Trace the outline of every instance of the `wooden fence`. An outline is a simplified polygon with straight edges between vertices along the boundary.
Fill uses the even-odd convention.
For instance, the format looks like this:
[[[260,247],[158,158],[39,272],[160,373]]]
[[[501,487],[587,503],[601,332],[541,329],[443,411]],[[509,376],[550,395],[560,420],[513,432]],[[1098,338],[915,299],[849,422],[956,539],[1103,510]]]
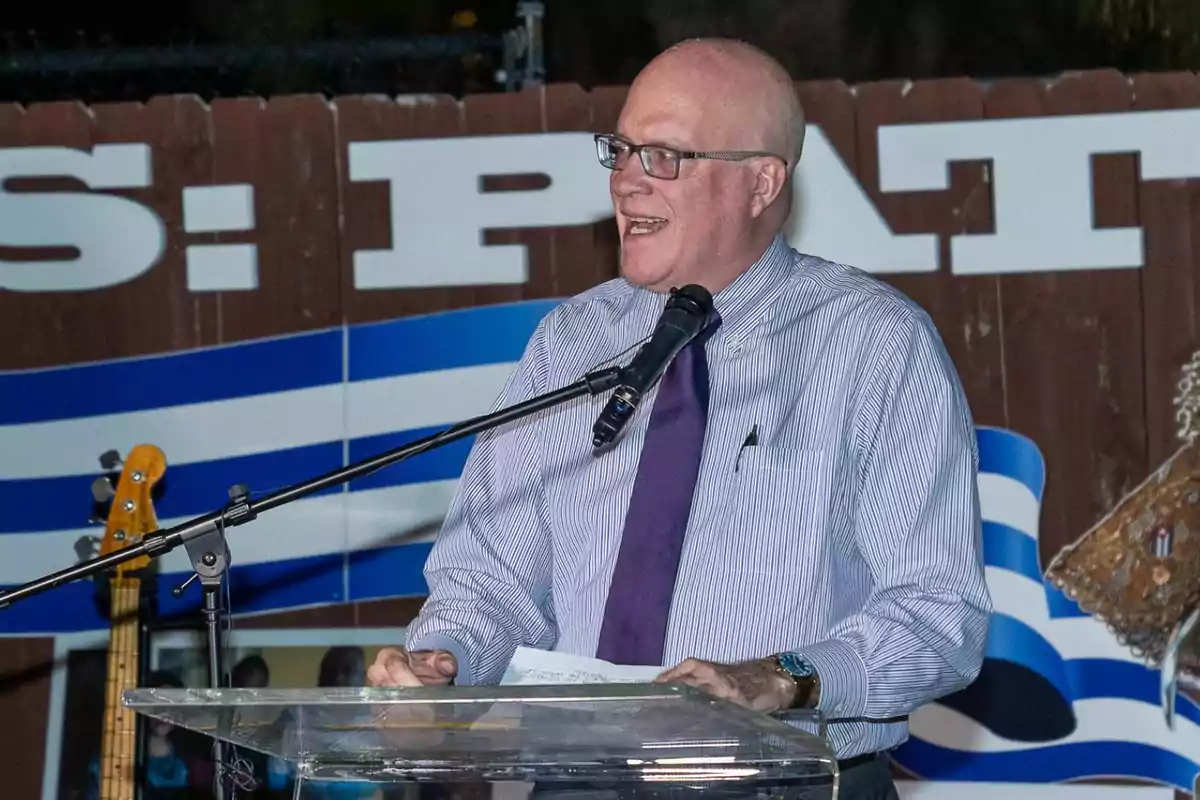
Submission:
[[[0,292],[0,369],[26,368],[167,351],[431,311],[576,293],[616,274],[615,237],[610,221],[578,226],[487,232],[488,243],[521,242],[530,248],[530,274],[524,285],[362,291],[353,288],[351,253],[390,245],[387,186],[350,181],[345,166],[348,143],[365,140],[604,129],[613,127],[626,89],[557,85],[525,93],[396,101],[376,97],[229,99],[207,105],[189,97],[162,97],[145,104],[0,106],[0,147],[148,142],[152,147],[155,180],[150,188],[118,191],[157,210],[167,226],[167,248],[159,264],[135,280],[104,290],[61,293]],[[1146,240],[1143,268],[961,276],[948,272],[885,276],[930,311],[964,380],[978,424],[1006,426],[1034,438],[1047,458],[1047,493],[1042,519],[1044,558],[1083,532],[1174,449],[1173,393],[1178,369],[1200,345],[1200,199],[1195,182],[1141,180],[1135,155],[1094,157],[1094,216],[1096,227],[1142,226]],[[797,86],[810,120],[821,128],[895,233],[936,233],[945,265],[951,234],[992,230],[992,190],[981,163],[954,164],[946,192],[880,192],[877,135],[880,126],[904,123],[1200,107],[1200,78],[1190,74],[1127,76],[1105,70],[1050,80],[888,82],[850,87],[835,81]],[[48,680],[43,668],[52,653],[50,639],[0,640],[0,714],[6,758],[24,767],[7,776],[13,798],[38,798]],[[185,185],[251,183],[256,189],[257,228],[250,233],[188,234],[183,228],[181,191]],[[189,293],[184,248],[196,241],[257,243],[260,285],[255,292]],[[304,613],[307,623],[352,625],[388,617],[393,612],[349,607]],[[30,251],[0,241],[0,262],[31,257]]]

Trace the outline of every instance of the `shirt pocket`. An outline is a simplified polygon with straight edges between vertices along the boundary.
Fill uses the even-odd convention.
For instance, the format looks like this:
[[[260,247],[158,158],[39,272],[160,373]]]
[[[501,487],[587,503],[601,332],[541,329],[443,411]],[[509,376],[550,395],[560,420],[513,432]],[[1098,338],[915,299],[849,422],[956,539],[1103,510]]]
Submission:
[[[726,510],[721,552],[727,571],[761,575],[768,584],[799,582],[799,572],[823,568],[826,549],[826,528],[828,524],[832,481],[833,455],[825,450],[756,446],[744,448],[733,477],[732,488]]]

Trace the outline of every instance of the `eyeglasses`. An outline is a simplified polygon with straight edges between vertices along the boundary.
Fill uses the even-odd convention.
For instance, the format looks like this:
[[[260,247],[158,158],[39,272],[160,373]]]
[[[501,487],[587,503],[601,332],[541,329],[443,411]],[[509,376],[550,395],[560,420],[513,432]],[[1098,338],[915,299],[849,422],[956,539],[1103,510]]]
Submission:
[[[623,169],[632,154],[636,153],[647,175],[666,180],[675,180],[678,176],[681,159],[701,159],[737,162],[756,157],[778,158],[787,166],[787,160],[774,153],[759,151],[717,151],[709,152],[683,151],[659,145],[636,145],[620,137],[610,134],[597,134],[595,138],[598,159],[603,166],[612,170]]]

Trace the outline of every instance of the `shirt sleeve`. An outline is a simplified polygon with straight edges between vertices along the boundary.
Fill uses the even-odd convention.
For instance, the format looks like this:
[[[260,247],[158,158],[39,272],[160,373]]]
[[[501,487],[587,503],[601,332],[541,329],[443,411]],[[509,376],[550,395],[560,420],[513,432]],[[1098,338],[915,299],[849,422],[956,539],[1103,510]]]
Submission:
[[[931,320],[917,310],[892,330],[871,369],[855,415],[855,450],[858,455],[857,543],[875,583],[868,603],[861,611],[841,620],[826,640],[800,650],[817,670],[822,685],[817,708],[832,718],[887,718],[909,714],[917,707],[965,687],[977,677],[983,662],[992,604],[985,580],[978,489],[978,451],[974,424],[957,373]]]
[[[517,646],[550,648],[556,639],[551,592],[551,543],[541,471],[541,445],[534,417],[527,417],[478,434],[466,462],[441,531],[426,562],[424,572],[430,593],[418,617],[409,627],[405,645],[411,649],[444,649],[453,653],[458,663],[457,684],[498,683]],[[548,318],[541,321],[492,410],[513,405],[545,391],[547,365],[545,341]]]

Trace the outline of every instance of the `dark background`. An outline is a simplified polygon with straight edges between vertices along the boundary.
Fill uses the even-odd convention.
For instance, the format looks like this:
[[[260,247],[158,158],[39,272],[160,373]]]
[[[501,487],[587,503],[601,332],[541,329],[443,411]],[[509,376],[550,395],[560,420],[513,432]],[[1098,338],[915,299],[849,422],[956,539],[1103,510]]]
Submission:
[[[81,4],[68,0],[45,0],[6,6],[0,26],[0,101],[79,99],[89,102],[146,99],[156,94],[195,93],[204,98],[317,92],[326,94],[436,92],[457,95],[505,90],[495,74],[501,67],[499,36],[519,25],[516,0],[147,0]],[[546,80],[584,85],[626,84],[654,52],[684,37],[728,34],[757,43],[781,60],[798,80],[838,78],[851,83],[896,78],[1030,76],[1109,66],[1125,72],[1192,69],[1200,63],[1200,2],[1193,0],[709,0],[549,0],[543,4]]]

